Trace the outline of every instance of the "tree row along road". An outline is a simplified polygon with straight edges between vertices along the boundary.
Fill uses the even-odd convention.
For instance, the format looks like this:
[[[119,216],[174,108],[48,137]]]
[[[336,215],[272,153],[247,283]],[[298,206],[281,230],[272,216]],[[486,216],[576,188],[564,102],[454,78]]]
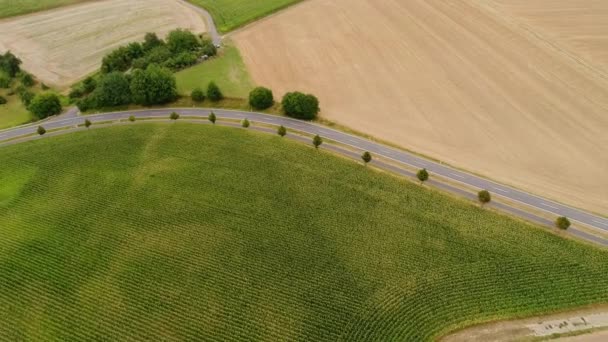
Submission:
[[[487,190],[493,194],[528,206],[532,208],[560,216],[565,216],[570,219],[608,233],[608,219],[593,214],[583,210],[564,205],[536,195],[504,185],[495,182],[424,158],[405,151],[316,124],[284,117],[260,113],[217,109],[197,109],[170,108],[123,112],[116,112],[80,117],[56,117],[41,124],[48,130],[72,127],[83,124],[86,117],[91,123],[127,119],[132,115],[138,118],[167,118],[171,112],[176,111],[183,117],[197,117],[206,118],[212,110],[219,119],[241,120],[246,118],[253,122],[278,126],[282,125],[290,129],[314,135],[318,134],[325,139],[355,148],[362,151],[368,151],[374,155],[419,169],[425,168],[431,173],[475,188]],[[26,135],[36,134],[37,125],[33,124],[0,131],[0,142]]]

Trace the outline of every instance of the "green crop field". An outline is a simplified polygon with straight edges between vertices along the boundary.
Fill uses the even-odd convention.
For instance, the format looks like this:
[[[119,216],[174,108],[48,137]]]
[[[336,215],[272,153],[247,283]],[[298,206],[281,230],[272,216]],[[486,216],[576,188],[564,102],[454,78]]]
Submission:
[[[0,0],[0,18],[2,18],[20,15],[38,11],[47,10],[53,8],[82,2],[88,0]]]
[[[253,1],[249,0],[187,0],[190,2],[206,9],[213,17],[219,31],[223,32],[227,32],[254,21],[302,0],[257,0]]]
[[[608,252],[563,237],[347,160],[280,137],[241,129],[179,123],[143,123],[95,129],[0,148],[0,340],[121,340],[221,340],[314,341],[429,340],[454,328],[483,321],[536,314],[608,301]]]
[[[188,97],[193,89],[199,87],[205,90],[210,81],[216,82],[226,97],[247,98],[249,93],[254,87],[253,83],[244,64],[237,48],[229,44],[220,51],[220,55],[210,60],[180,71],[176,73],[176,79],[179,93]]]

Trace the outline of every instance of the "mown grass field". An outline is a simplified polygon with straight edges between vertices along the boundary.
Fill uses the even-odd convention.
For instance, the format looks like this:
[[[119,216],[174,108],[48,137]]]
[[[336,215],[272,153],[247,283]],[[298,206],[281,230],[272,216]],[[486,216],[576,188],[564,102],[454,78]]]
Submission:
[[[457,327],[481,321],[534,314],[608,301],[608,252],[579,243],[349,161],[279,137],[239,129],[179,123],[169,124],[143,123],[92,130],[0,148],[0,340],[302,340],[317,341],[428,340]]]
[[[0,0],[0,18],[15,16],[40,11],[71,4],[87,1],[88,0]]]
[[[179,93],[188,97],[192,90],[199,87],[205,91],[210,81],[216,82],[226,97],[248,98],[249,92],[255,87],[249,75],[238,50],[233,46],[229,44],[220,51],[220,55],[210,60],[180,71],[176,73],[176,79]]]
[[[25,107],[22,103],[20,99],[18,94],[8,95],[10,89],[0,89],[0,96],[4,97],[8,102],[5,104],[0,104],[0,129],[8,128],[31,121],[33,118],[31,114]]]
[[[291,5],[302,0],[258,0],[254,1],[246,0],[188,0],[188,1],[205,9],[212,15],[218,30],[222,32],[228,32]]]

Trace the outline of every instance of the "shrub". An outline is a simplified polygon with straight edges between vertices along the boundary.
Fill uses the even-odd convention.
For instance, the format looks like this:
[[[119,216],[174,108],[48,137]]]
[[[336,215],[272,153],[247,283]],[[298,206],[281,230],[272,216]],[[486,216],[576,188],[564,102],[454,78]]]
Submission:
[[[202,55],[206,55],[210,57],[216,55],[217,53],[217,49],[213,43],[211,39],[205,38],[200,42],[201,47],[200,51]]]
[[[94,78],[90,77],[88,77],[84,79],[82,83],[82,89],[85,94],[88,94],[92,92],[96,89],[97,83]]]
[[[129,116],[128,120],[131,122],[135,122],[136,121],[136,117],[134,115],[130,115],[132,116]]]
[[[421,183],[423,183],[429,179],[429,174],[427,170],[426,169],[422,169],[418,171],[416,175],[418,179]]]
[[[47,90],[51,88],[44,83],[41,83],[41,89],[43,90]]]
[[[315,135],[312,142],[313,142],[314,147],[318,149],[321,144],[322,146],[323,141],[321,137],[319,135]]]
[[[132,96],[132,100],[137,104],[147,105],[164,104],[175,100],[177,96],[177,87],[175,77],[171,71],[165,68],[162,68],[155,64],[150,64],[146,70],[134,70],[130,85],[130,89]]]
[[[59,97],[55,93],[41,93],[35,96],[32,100],[28,108],[34,115],[37,119],[43,119],[49,116],[55,115],[60,113],[62,108]]]
[[[162,46],[165,44],[163,40],[159,39],[156,33],[146,33],[145,37],[144,38],[144,42],[142,43],[142,47],[145,52],[149,52],[151,50],[156,47]]]
[[[28,108],[30,105],[35,96],[36,95],[32,92],[28,90],[24,90],[19,92],[19,96],[21,101],[26,108]]]
[[[478,199],[479,201],[482,205],[490,202],[491,200],[491,195],[488,190],[483,190],[478,193]]]
[[[119,72],[112,72],[102,76],[99,80],[98,84],[95,90],[91,95],[94,96],[90,101],[91,108],[98,107],[105,107],[118,106],[128,104],[131,102],[131,93],[129,81],[125,75]]]
[[[82,97],[83,95],[84,97],[84,90],[80,87],[75,87],[70,91],[69,95],[68,95],[70,99],[77,99]]]
[[[571,224],[570,220],[566,217],[558,217],[555,222],[556,227],[563,230],[567,230],[571,225]]]
[[[0,56],[0,71],[8,75],[9,79],[14,77],[21,71],[20,66],[22,61],[9,51]]]
[[[76,105],[81,112],[84,112],[90,109],[95,108],[97,107],[97,103],[96,98],[94,94],[92,94],[88,96],[78,100],[76,103]]]
[[[180,117],[180,115],[178,113],[174,112],[173,111],[170,115],[170,119],[174,121],[178,120]]]
[[[366,151],[366,152],[363,153],[361,157],[364,163],[367,164],[372,161],[372,157],[371,153]]]
[[[40,126],[38,126],[37,131],[37,133],[41,136],[45,134],[46,133],[46,129],[44,127]]]
[[[92,125],[92,122],[90,120],[86,119],[84,123],[84,125],[87,129],[88,128]]]
[[[0,88],[9,88],[11,84],[11,77],[6,73],[0,71]]]
[[[249,104],[255,109],[261,110],[266,109],[270,107],[274,104],[274,99],[272,91],[270,89],[263,87],[257,87],[250,92],[249,97]]]
[[[101,69],[102,73],[109,73],[117,71],[123,72],[127,70],[131,67],[133,59],[131,56],[131,53],[128,47],[123,46],[111,52],[102,59],[102,64]]]
[[[32,75],[29,73],[22,71],[21,71],[19,75],[19,78],[22,85],[26,87],[30,87],[34,85],[35,83],[35,81]]]
[[[7,102],[6,98],[5,98],[1,96],[0,97],[0,105],[6,104]]]
[[[167,46],[171,52],[175,54],[183,52],[191,52],[197,50],[200,46],[198,38],[192,32],[185,30],[177,29],[170,32],[167,36]]]
[[[287,131],[285,127],[281,125],[278,129],[277,133],[282,137],[284,137],[287,133]]]
[[[205,98],[205,94],[202,89],[198,88],[194,88],[191,93],[191,97],[194,102],[200,102],[204,101]]]
[[[177,70],[185,68],[192,65],[196,64],[198,57],[195,53],[189,52],[183,52],[167,60],[163,64],[164,66],[173,70]]]
[[[289,116],[299,119],[310,120],[315,119],[319,111],[320,112],[318,99],[315,96],[298,92],[286,93],[282,100],[282,105],[284,113]]]
[[[250,123],[248,119],[246,117],[241,123],[242,127],[246,128],[250,127]]]
[[[212,112],[211,112],[208,117],[209,121],[213,123],[214,124],[216,123],[216,119],[217,119],[215,114]]]
[[[211,101],[215,102],[219,101],[223,99],[223,95],[221,91],[215,82],[211,81],[208,86],[207,89],[207,96]]]

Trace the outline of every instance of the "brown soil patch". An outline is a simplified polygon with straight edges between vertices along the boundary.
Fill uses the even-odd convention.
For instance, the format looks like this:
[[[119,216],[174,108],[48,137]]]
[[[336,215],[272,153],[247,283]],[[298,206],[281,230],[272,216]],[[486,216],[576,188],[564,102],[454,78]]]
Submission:
[[[608,32],[608,1],[580,0],[573,6],[570,0],[499,0],[495,2],[484,0],[310,0],[235,33],[234,38],[256,83],[273,88],[278,94],[297,89],[312,92],[320,97],[324,117],[372,135],[506,183],[576,206],[608,214],[608,77],[605,72],[608,47],[604,40]],[[594,21],[577,17],[583,12],[594,14]]]
[[[105,0],[87,3],[0,21],[0,51],[10,50],[23,60],[23,67],[46,83],[62,87],[67,86],[99,68],[102,57],[110,51],[132,41],[141,40],[146,32],[155,32],[163,36],[169,31],[178,27],[190,29],[197,32],[206,32],[205,22],[201,17],[178,0]]]

